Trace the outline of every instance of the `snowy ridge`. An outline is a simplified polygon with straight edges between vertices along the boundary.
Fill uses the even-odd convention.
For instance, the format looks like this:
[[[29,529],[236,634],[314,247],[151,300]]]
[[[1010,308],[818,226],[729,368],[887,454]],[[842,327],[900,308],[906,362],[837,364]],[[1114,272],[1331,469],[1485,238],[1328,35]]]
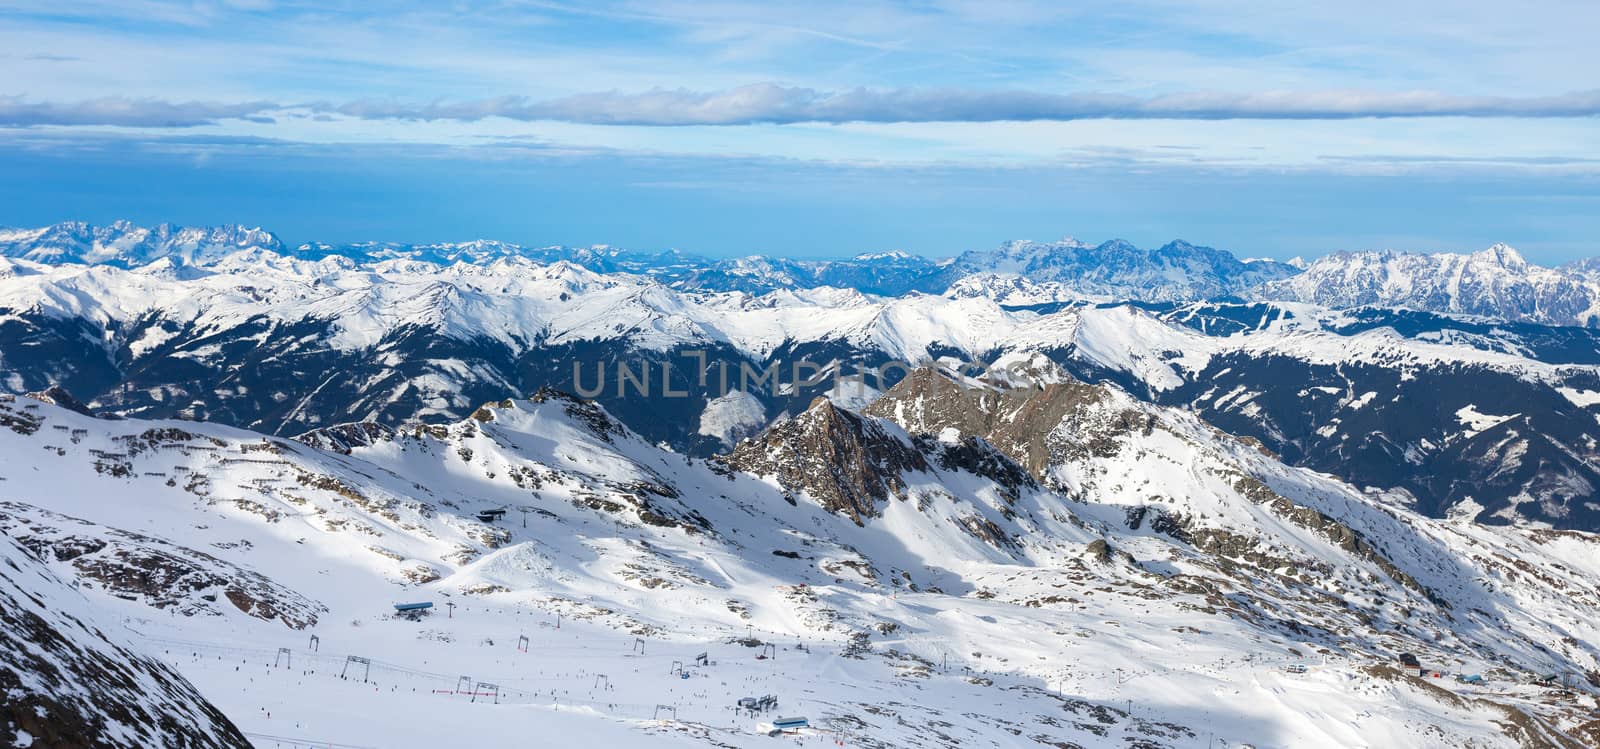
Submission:
[[[142,652],[122,626],[49,570],[31,552],[6,535],[0,533],[0,645],[7,654],[0,664],[0,743],[16,748],[82,746],[134,749],[164,745],[183,745],[200,749],[249,747],[250,743],[227,718],[174,669]]]
[[[1595,372],[1594,366],[1545,362],[1528,350],[1518,350],[1512,337],[1409,335],[1389,325],[1343,327],[1351,319],[1346,312],[1293,303],[1272,305],[1273,314],[1254,327],[1227,335],[1209,335],[1186,324],[1198,309],[1184,307],[1161,315],[1127,305],[1078,311],[1079,324],[1072,341],[1088,360],[1137,375],[1152,387],[1163,389],[1177,386],[1187,374],[1201,372],[1221,357],[1286,357],[1311,365],[1380,366],[1398,371],[1402,375],[1445,365],[1485,368],[1510,373],[1526,379],[1555,384]],[[1212,313],[1231,305],[1201,305],[1197,311]]]
[[[309,243],[290,249],[269,232],[238,227],[187,228],[162,225],[149,230],[123,221],[102,227],[73,222],[35,229],[0,229],[0,256],[50,263],[104,263],[130,268],[164,259],[187,264],[207,264],[234,250],[261,249],[313,261],[334,258],[365,264],[392,262],[487,265],[513,258],[541,263],[572,262],[599,273],[645,274],[679,290],[765,292],[786,288],[841,287],[876,295],[897,296],[912,292],[941,293],[971,274],[1004,274],[1047,285],[1056,300],[1089,299],[1199,300],[1224,295],[1296,272],[1293,267],[1271,261],[1240,261],[1227,252],[1176,241],[1154,250],[1143,250],[1119,239],[1091,246],[1071,239],[1050,243],[1013,241],[993,250],[974,250],[952,259],[930,259],[902,251],[864,252],[842,260],[804,260],[754,255],[725,259],[710,259],[678,251],[636,252],[604,245],[531,247],[495,240],[417,244],[389,242]]]
[[[123,220],[104,226],[95,226],[82,222],[69,222],[36,229],[0,229],[0,256],[54,264],[65,263],[106,264],[127,267],[140,266],[163,260],[174,260],[186,263],[209,262],[231,253],[250,248],[283,251],[283,245],[274,234],[261,229],[230,225],[214,227],[179,227],[167,223],[146,229]]]
[[[1201,747],[1208,731],[1237,745],[1518,746],[1534,730],[1551,746],[1577,746],[1594,699],[1586,687],[1563,700],[1537,679],[1548,672],[1580,676],[1598,666],[1593,612],[1599,607],[1592,536],[1434,520],[1383,506],[1330,477],[1289,467],[1179,411],[1146,405],[1115,389],[1074,382],[1058,371],[1045,390],[972,396],[1026,399],[1032,419],[990,421],[982,433],[928,419],[991,419],[952,400],[893,391],[871,410],[892,409],[896,420],[824,410],[773,426],[831,438],[774,440],[773,465],[852,443],[902,461],[873,463],[900,487],[855,517],[808,486],[656,448],[595,405],[553,392],[488,404],[461,422],[365,431],[333,452],[211,424],[100,420],[27,398],[0,403],[5,496],[31,507],[29,524],[72,527],[62,516],[149,535],[253,571],[330,609],[312,625],[322,649],[307,652],[304,633],[245,611],[183,617],[90,589],[97,604],[133,622],[249,732],[284,735],[286,715],[308,738],[402,746],[452,736],[478,742],[555,725],[619,745],[664,742],[766,747],[762,716],[731,716],[728,706],[748,693],[778,693],[781,713],[808,715],[818,735],[876,747],[1033,742]],[[1484,673],[1491,681],[1477,688],[1405,676],[1387,667],[1397,652],[1413,652],[1441,670]],[[390,603],[419,600],[456,605],[417,624],[388,616]],[[456,692],[460,672],[499,689],[504,706]],[[348,653],[375,660],[359,681],[338,678]],[[277,663],[280,643],[297,660],[290,670]],[[160,436],[135,453],[128,437]],[[477,519],[490,509],[508,510],[498,523]]]
[[[1593,327],[1600,323],[1600,279],[1580,265],[1563,268],[1545,268],[1528,263],[1516,250],[1504,244],[1497,244],[1472,254],[1379,252],[1339,252],[1314,261],[1299,275],[1267,283],[1250,293],[1257,298],[1307,302],[1321,305],[1349,307],[1368,306],[1398,307],[1437,312],[1479,315],[1513,321]]]
[[[102,227],[75,221],[33,229],[0,229],[0,257],[50,264],[103,264],[129,268],[157,264],[168,274],[192,273],[179,267],[211,265],[236,252],[258,250],[312,262],[325,261],[364,266],[488,266],[507,261],[575,264],[598,274],[641,274],[680,291],[764,293],[780,289],[849,288],[873,295],[892,296],[920,293],[978,296],[1013,305],[1092,301],[1188,302],[1244,297],[1268,300],[1308,302],[1331,307],[1384,306],[1561,325],[1600,324],[1600,286],[1588,260],[1553,269],[1532,265],[1504,243],[1470,254],[1383,251],[1337,252],[1310,262],[1236,258],[1231,253],[1178,240],[1154,249],[1141,249],[1121,239],[1092,244],[1069,238],[1053,242],[1011,241],[991,250],[972,250],[950,259],[928,259],[902,251],[864,252],[843,260],[799,260],[755,255],[715,260],[678,251],[636,252],[604,245],[531,247],[495,240],[422,244],[388,242],[308,243],[289,249],[271,232],[232,225],[213,227],[139,226],[120,220]],[[0,266],[0,277],[15,273],[14,267]]]
[[[995,250],[968,252],[957,258],[955,265],[971,274],[1002,274],[1019,280],[1021,287],[995,286],[995,280],[957,286],[958,294],[999,293],[1017,303],[1084,300],[1101,301],[1137,300],[1154,302],[1195,301],[1234,295],[1254,286],[1295,275],[1296,268],[1270,260],[1241,261],[1229,253],[1176,240],[1153,250],[1142,250],[1123,240],[1112,240],[1094,246],[1071,238],[1049,243],[1013,240]]]
[[[801,360],[846,377],[866,376],[874,393],[893,385],[894,361],[916,364],[948,356],[973,362],[1040,351],[1084,379],[1107,379],[1152,402],[1193,407],[1228,432],[1256,437],[1292,462],[1329,471],[1365,487],[1408,492],[1425,512],[1439,516],[1469,500],[1484,508],[1483,520],[1531,520],[1565,528],[1600,529],[1600,509],[1585,505],[1586,487],[1600,486],[1594,393],[1600,392],[1600,333],[1377,308],[1338,310],[1299,302],[1195,303],[1175,306],[1007,304],[1005,294],[876,296],[834,287],[721,292],[685,291],[645,275],[594,272],[569,260],[542,263],[518,256],[444,266],[404,257],[363,263],[338,255],[310,258],[250,248],[195,266],[164,259],[136,268],[8,261],[12,274],[0,278],[0,390],[28,392],[64,385],[94,409],[129,416],[207,418],[284,436],[343,422],[460,419],[482,401],[550,386],[589,393],[599,381],[606,406],[652,440],[706,456],[779,414],[801,412],[832,383],[763,394],[730,413],[713,377],[695,376],[685,352],[707,352],[705,366],[733,372],[778,369],[787,381]],[[669,366],[688,397],[669,401],[620,392],[617,362],[655,373],[651,391],[659,394]],[[1486,414],[1519,414],[1520,421],[1470,433],[1451,415],[1469,405]],[[1510,410],[1472,401],[1474,392],[1524,392],[1527,405]],[[1446,412],[1430,411],[1411,393],[1446,393],[1459,401]],[[1449,479],[1464,473],[1479,476],[1484,492]],[[1560,465],[1560,481],[1543,481],[1539,465]],[[1308,383],[1284,393],[1281,382]]]
[[[1422,364],[1452,361],[1549,373],[1549,368],[1491,339],[1428,340],[1378,328],[1347,335],[1336,328],[1349,316],[1304,305],[1284,305],[1286,314],[1247,335],[1228,338],[1200,334],[1127,306],[1068,308],[1047,312],[1008,308],[982,295],[871,297],[846,289],[781,290],[758,295],[741,292],[682,292],[638,276],[595,273],[565,261],[545,265],[522,259],[502,259],[486,266],[390,261],[359,267],[337,257],[308,262],[260,250],[232,254],[198,274],[171,275],[164,265],[134,269],[13,263],[22,272],[0,279],[0,309],[58,319],[83,319],[117,332],[144,327],[144,336],[126,342],[136,353],[155,347],[179,328],[214,334],[262,317],[280,326],[317,321],[337,331],[326,343],[345,350],[371,346],[405,329],[425,329],[461,341],[486,337],[520,352],[535,346],[617,338],[653,351],[706,343],[726,344],[752,357],[762,357],[787,342],[842,341],[915,363],[946,347],[974,353],[1021,346],[1054,347],[1078,341],[1089,348],[1116,328],[1134,326],[1113,349],[1141,348],[1182,352],[1195,365],[1216,350],[1236,348],[1235,339],[1254,349],[1292,350],[1295,355],[1315,360],[1408,358]],[[1095,356],[1108,360],[1117,355],[1108,348]]]
[[[1600,421],[1587,394],[1600,376],[1593,332],[1373,309],[1337,311],[1297,304],[1199,304],[1156,315],[1126,308],[1114,324],[1099,325],[1087,314],[1069,363],[1081,359],[1154,402],[1191,408],[1210,423],[1234,434],[1252,437],[1292,463],[1334,473],[1364,488],[1395,492],[1396,500],[1441,518],[1457,505],[1475,508],[1481,522],[1523,522],[1585,530],[1600,528],[1591,497],[1600,480],[1596,425]],[[1454,414],[1467,412],[1505,417],[1466,423]]]

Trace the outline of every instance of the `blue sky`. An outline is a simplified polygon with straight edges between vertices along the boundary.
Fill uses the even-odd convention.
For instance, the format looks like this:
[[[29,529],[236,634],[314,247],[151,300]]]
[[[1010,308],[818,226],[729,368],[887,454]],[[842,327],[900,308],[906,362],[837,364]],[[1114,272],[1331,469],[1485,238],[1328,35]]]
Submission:
[[[1338,249],[1472,250],[1505,240],[1546,264],[1600,253],[1600,193],[1600,5],[1588,3],[1422,3],[1399,0],[1312,5],[1259,0],[1078,2],[925,0],[916,3],[542,2],[373,3],[20,1],[0,5],[0,225],[36,225],[65,219],[259,223],[293,241],[497,239],[823,257],[894,247],[939,256],[1015,238],[1127,238],[1146,245],[1181,237],[1255,256],[1315,255]]]

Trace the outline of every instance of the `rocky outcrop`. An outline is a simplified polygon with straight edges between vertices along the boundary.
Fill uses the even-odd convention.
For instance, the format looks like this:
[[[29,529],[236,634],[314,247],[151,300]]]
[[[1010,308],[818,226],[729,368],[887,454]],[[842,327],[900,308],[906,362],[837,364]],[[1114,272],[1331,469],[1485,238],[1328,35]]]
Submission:
[[[0,535],[0,653],[0,735],[0,746],[63,749],[141,749],[160,746],[205,749],[245,748],[252,746],[235,725],[172,668],[144,654],[123,639],[116,629],[99,621],[88,601],[49,571],[43,563],[5,535]]]
[[[1133,433],[1146,435],[1163,428],[1156,414],[1140,407],[1122,406],[1106,386],[1085,384],[1055,372],[1052,381],[1029,387],[996,388],[960,381],[939,369],[925,368],[915,371],[869,406],[866,412],[894,421],[923,440],[936,433],[945,442],[977,435],[1023,465],[1031,475],[1047,482],[1050,469],[1064,463],[1116,457],[1125,449],[1124,438]],[[1229,463],[1205,469],[1228,484],[1239,499],[1267,508],[1285,521],[1315,532],[1350,555],[1369,561],[1401,584],[1433,599],[1436,595],[1380,552],[1359,532],[1333,518],[1280,495],[1260,479]],[[1261,547],[1260,538],[1193,524],[1190,519],[1138,506],[1129,510],[1128,527],[1137,530],[1149,514],[1152,529],[1214,556],[1247,561],[1263,571],[1295,566]]]
[[[560,403],[566,412],[573,420],[583,424],[597,437],[608,443],[612,443],[615,438],[623,436],[628,432],[627,428],[613,417],[601,406],[593,401],[579,398],[563,391],[547,387],[542,387],[528,398],[534,404],[550,402]],[[497,406],[507,408],[512,405],[508,402],[502,402]],[[487,418],[479,418],[480,421],[487,421]]]
[[[59,386],[52,386],[41,391],[26,393],[27,397],[64,408],[85,415],[93,415],[89,407],[76,398],[64,388]]]
[[[335,425],[305,432],[294,437],[295,440],[314,448],[349,455],[353,449],[368,446],[393,439],[397,432],[392,428],[375,422],[363,421]]]
[[[761,476],[774,476],[786,490],[807,495],[829,511],[844,514],[860,524],[863,519],[880,515],[878,505],[892,497],[904,497],[907,489],[903,476],[907,472],[926,472],[932,469],[926,459],[910,442],[879,421],[838,407],[824,398],[817,398],[803,414],[773,426],[759,437],[742,442],[723,460],[732,468]]]
[[[1020,464],[1033,476],[1042,478],[1052,462],[1110,448],[1104,441],[1114,438],[1115,431],[1101,428],[1066,429],[1066,440],[1048,438],[1065,422],[1076,422],[1094,406],[1102,404],[1108,396],[1105,388],[1068,378],[1031,387],[1009,388],[989,388],[958,381],[938,368],[918,368],[864,410],[867,414],[891,420],[913,434],[937,435],[951,429],[964,436],[977,436]],[[1130,409],[1113,427],[1144,430],[1150,427],[1146,415]]]
[[[982,438],[974,436],[963,436],[948,440],[936,438],[926,435],[918,435],[914,437],[915,444],[926,454],[934,456],[938,468],[945,471],[964,471],[993,481],[1001,493],[1010,501],[1016,501],[1023,490],[1037,488],[1038,483],[1023,467]]]
[[[22,503],[0,501],[0,531],[40,559],[91,588],[98,588],[115,597],[140,601],[158,609],[171,609],[184,615],[222,615],[229,607],[256,618],[279,622],[295,630],[314,625],[327,608],[263,576],[200,551],[141,534],[103,526]]]

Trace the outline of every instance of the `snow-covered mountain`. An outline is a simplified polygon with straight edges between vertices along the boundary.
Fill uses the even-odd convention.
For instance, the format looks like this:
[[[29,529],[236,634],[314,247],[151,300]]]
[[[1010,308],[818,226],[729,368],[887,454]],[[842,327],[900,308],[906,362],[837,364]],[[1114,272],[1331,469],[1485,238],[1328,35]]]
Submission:
[[[145,228],[124,220],[103,226],[96,226],[81,222],[68,222],[35,229],[0,229],[0,257],[19,258],[42,263],[106,264],[121,267],[134,267],[169,258],[183,263],[203,263],[250,247],[280,252],[285,248],[275,235],[261,229],[230,225],[211,227],[181,227],[168,224]]]
[[[1384,505],[1325,475],[1285,466],[1252,444],[1227,437],[1189,413],[1145,403],[1113,387],[1081,383],[1039,359],[1026,362],[1039,379],[1020,390],[919,369],[862,414],[820,400],[714,462],[686,458],[651,444],[594,404],[550,391],[488,404],[458,423],[327,428],[296,442],[204,423],[97,419],[28,397],[0,399],[0,489],[21,526],[108,616],[119,617],[251,735],[315,745],[404,746],[493,743],[534,734],[582,736],[605,745],[765,746],[774,716],[806,716],[811,739],[874,747],[984,745],[1145,746],[1585,746],[1594,736],[1597,580],[1593,536],[1429,518]],[[327,610],[302,626],[167,568],[222,563]],[[62,554],[136,537],[169,553],[129,595]],[[1419,676],[1394,664],[1406,652],[1441,673],[1483,674],[1482,684]],[[735,711],[737,699],[772,694],[776,712]],[[391,603],[433,601],[417,622],[394,614]]]
[[[1587,322],[1587,268],[1537,269],[1505,247],[1471,256],[1339,255],[1298,268],[1176,242],[1149,252],[1124,243],[1018,242],[940,262],[893,251],[831,262],[641,254],[609,247],[532,249],[499,242],[283,246],[265,231],[117,225],[0,232],[0,643],[28,657],[0,661],[0,727],[16,745],[494,746],[533,736],[578,736],[597,745],[770,746],[777,716],[806,716],[799,739],[865,747],[1042,746],[1580,747],[1600,745],[1600,503],[1600,329],[1545,322]],[[404,602],[433,602],[421,615],[396,612]],[[771,694],[775,710],[737,705]]]
[[[966,274],[997,274],[1021,279],[1034,285],[1050,283],[1053,299],[1036,301],[1194,301],[1233,296],[1260,284],[1293,276],[1299,269],[1270,260],[1241,261],[1228,252],[1176,240],[1153,250],[1140,249],[1121,239],[1092,245],[1070,238],[1050,243],[1011,241],[994,250],[966,252],[956,259],[955,266]]]
[[[487,267],[500,262],[569,263],[600,274],[640,274],[679,291],[764,293],[784,289],[847,288],[871,295],[894,297],[915,293],[987,298],[1013,306],[1068,302],[1120,302],[1177,303],[1236,298],[1306,302],[1334,308],[1384,306],[1560,325],[1600,325],[1600,280],[1589,261],[1579,261],[1554,269],[1529,264],[1504,243],[1470,254],[1375,251],[1334,253],[1311,262],[1237,258],[1229,252],[1176,240],[1155,249],[1141,249],[1121,239],[1091,244],[1070,238],[1051,242],[1009,241],[993,249],[967,251],[952,259],[930,259],[901,251],[871,252],[839,260],[809,260],[755,255],[717,260],[679,251],[641,252],[609,246],[527,246],[496,240],[412,244],[396,242],[306,243],[288,249],[272,232],[233,225],[215,227],[139,226],[120,220],[102,227],[74,221],[33,229],[0,229],[0,256],[47,264],[99,264],[130,268],[161,262],[174,266],[209,265],[239,251],[260,250],[302,261],[346,261],[363,266],[403,260],[442,266],[461,264]],[[0,278],[16,270],[0,265]]]
[[[1528,263],[1515,249],[1501,243],[1475,253],[1338,252],[1314,261],[1301,274],[1270,282],[1251,292],[1255,298],[1307,302],[1332,307],[1378,306],[1482,316],[1512,321],[1593,327],[1600,324],[1600,279],[1582,263],[1562,268],[1545,268]]]
[[[1119,239],[1092,246],[1069,239],[1051,243],[1013,241],[993,250],[969,251],[954,259],[929,259],[902,251],[870,252],[838,260],[794,259],[756,255],[716,260],[678,251],[640,252],[602,245],[586,247],[547,246],[533,247],[493,240],[416,244],[392,242],[305,243],[289,250],[270,232],[239,227],[187,228],[162,225],[149,230],[121,220],[103,228],[74,221],[36,229],[0,229],[0,256],[50,263],[102,263],[131,268],[165,258],[181,263],[205,264],[231,252],[254,248],[311,261],[339,258],[365,264],[404,260],[444,265],[458,264],[487,265],[506,260],[529,260],[540,263],[568,262],[598,273],[644,274],[676,289],[692,291],[740,291],[758,294],[780,289],[849,288],[873,295],[898,296],[913,292],[941,294],[968,275],[995,275],[1043,285],[1054,293],[1050,301],[1097,300],[1193,301],[1237,294],[1245,288],[1296,273],[1295,267],[1271,261],[1240,261],[1228,252],[1177,241],[1146,251]]]
[[[33,551],[70,559],[73,549],[28,548],[8,531],[0,534],[0,648],[6,653],[0,664],[0,745],[17,748],[96,747],[138,749],[155,746],[183,746],[198,749],[243,749],[252,745],[236,726],[175,669],[145,652],[114,618],[85,598],[75,586],[50,572]],[[76,552],[97,551],[92,540],[75,548]],[[153,582],[146,576],[145,585],[163,588],[162,581]]]
[[[1503,324],[1420,313],[1379,310],[1335,311],[1301,304],[1199,304],[1157,314],[1126,306],[1078,313],[1078,323],[1068,343],[1050,354],[1083,377],[1110,379],[1153,402],[1187,407],[1229,433],[1252,438],[1289,462],[1329,472],[1374,491],[1395,492],[1393,499],[1439,517],[1468,507],[1483,523],[1531,521],[1590,531],[1600,527],[1593,495],[1600,482],[1596,407],[1600,390],[1600,338],[1590,329]]]
[[[684,291],[644,275],[594,272],[570,262],[539,263],[522,257],[447,265],[402,258],[363,263],[333,254],[317,260],[248,249],[194,266],[165,258],[132,269],[0,259],[0,386],[18,394],[61,385],[94,410],[124,416],[205,419],[284,436],[354,420],[393,426],[414,418],[444,421],[465,417],[481,402],[547,387],[590,394],[647,438],[704,457],[835,390],[835,379],[863,378],[834,395],[859,407],[904,375],[892,362],[918,363],[945,357],[986,362],[1006,353],[1042,352],[1081,378],[1115,382],[1147,401],[1196,409],[1225,430],[1259,440],[1286,459],[1398,497],[1437,517],[1470,502],[1485,522],[1535,521],[1563,528],[1600,529],[1600,511],[1590,499],[1600,476],[1594,445],[1600,444],[1600,332],[1379,309],[1343,311],[1292,303],[1076,306],[1064,303],[1006,304],[984,294],[870,296],[848,288],[783,289],[765,293]]]

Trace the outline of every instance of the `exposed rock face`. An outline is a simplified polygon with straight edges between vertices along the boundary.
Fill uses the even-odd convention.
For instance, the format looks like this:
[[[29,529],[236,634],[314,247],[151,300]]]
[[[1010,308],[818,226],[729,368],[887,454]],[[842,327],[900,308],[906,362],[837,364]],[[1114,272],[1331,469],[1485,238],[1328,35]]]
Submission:
[[[1015,501],[1022,490],[1036,488],[1038,483],[1025,469],[985,440],[975,436],[961,436],[952,440],[936,439],[926,435],[918,435],[914,439],[919,449],[926,454],[933,456],[938,468],[945,471],[965,471],[994,481],[998,489],[1011,501]]]
[[[1075,439],[1070,442],[1046,439],[1053,431],[1089,406],[1101,403],[1107,394],[1104,388],[1069,379],[1028,388],[993,389],[965,386],[938,369],[923,368],[913,372],[867,408],[866,413],[893,421],[912,433],[935,435],[952,428],[962,435],[976,435],[1022,465],[1031,475],[1042,478],[1050,464],[1070,453],[1093,450],[1098,442],[1111,436],[1101,430],[1065,431]],[[1122,420],[1128,428],[1147,428],[1144,415],[1130,410]]]
[[[53,386],[41,391],[32,392],[25,394],[30,398],[62,407],[84,415],[93,415],[89,407],[70,394],[66,389],[59,386]]]
[[[158,609],[172,609],[184,615],[220,615],[229,607],[253,617],[278,621],[297,630],[313,625],[327,608],[259,574],[199,551],[136,533],[98,525],[21,503],[0,501],[0,531],[40,559],[57,566],[85,584],[121,598],[139,600]]]
[[[759,437],[740,443],[725,459],[729,467],[755,474],[776,476],[781,485],[794,492],[804,492],[829,511],[845,514],[860,524],[863,518],[878,516],[878,504],[892,497],[903,497],[907,489],[901,474],[910,471],[929,472],[928,461],[909,441],[876,419],[864,417],[840,408],[824,398],[817,398],[803,414],[774,426]]]
[[[373,422],[352,422],[309,431],[296,436],[296,440],[311,447],[349,455],[354,448],[368,446],[393,439],[396,430],[385,425]]]
[[[31,746],[58,749],[144,749],[148,747],[189,747],[197,749],[249,748],[251,744],[221,712],[175,671],[123,641],[114,628],[99,623],[89,603],[11,539],[0,534],[0,653],[0,744],[9,747]]]
[[[560,403],[568,415],[578,422],[586,425],[596,436],[609,443],[615,438],[623,436],[628,430],[607,412],[603,407],[593,401],[578,398],[568,393],[549,387],[542,387],[528,399],[535,404],[550,402]],[[500,402],[500,407],[510,407],[510,402]]]
[[[939,369],[925,368],[913,372],[867,408],[867,412],[896,422],[922,440],[935,433],[948,443],[956,430],[965,440],[977,435],[1026,467],[1030,474],[1046,484],[1058,484],[1051,470],[1104,458],[1138,462],[1137,448],[1130,449],[1127,438],[1169,428],[1154,412],[1118,397],[1106,386],[1084,384],[1058,372],[1044,373],[1050,381],[1033,386],[997,389],[963,384]],[[1397,582],[1430,597],[1435,595],[1377,550],[1361,533],[1327,515],[1282,496],[1237,464],[1191,464],[1187,470],[1225,482],[1234,496],[1267,509],[1283,520],[1314,532],[1355,557],[1371,561]],[[1293,566],[1264,549],[1259,538],[1238,535],[1224,528],[1202,527],[1189,518],[1140,505],[1129,513],[1128,526],[1137,530],[1150,514],[1150,528],[1222,558],[1243,560],[1265,571]],[[1072,493],[1070,485],[1055,488]]]

